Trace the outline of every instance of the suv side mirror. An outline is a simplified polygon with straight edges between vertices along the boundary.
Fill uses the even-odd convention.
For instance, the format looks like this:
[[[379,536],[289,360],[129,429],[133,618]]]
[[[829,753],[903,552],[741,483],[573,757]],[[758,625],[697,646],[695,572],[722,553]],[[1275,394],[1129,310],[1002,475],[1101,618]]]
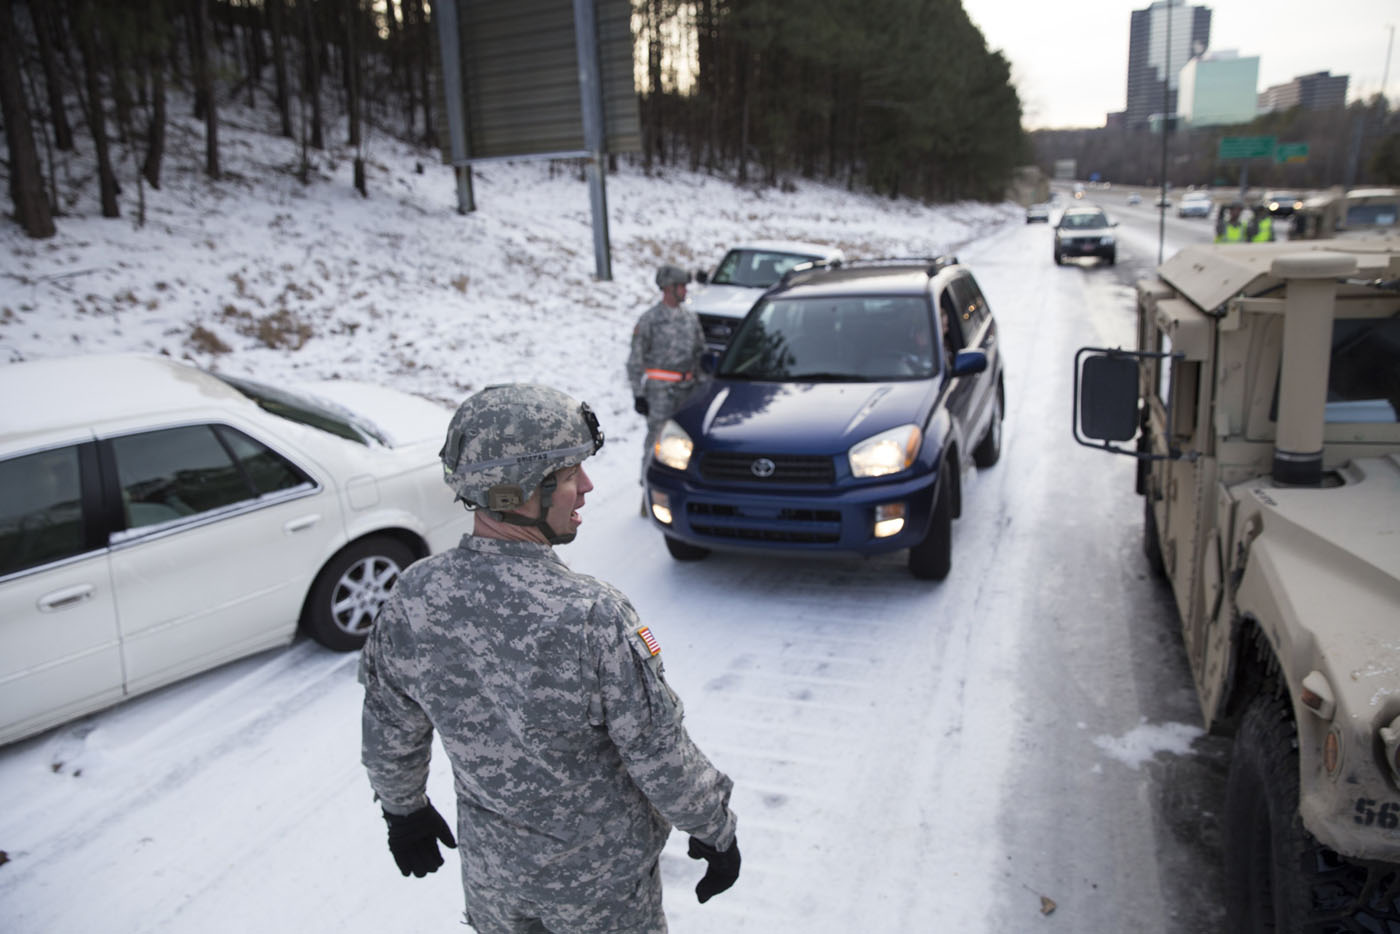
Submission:
[[[954,360],[952,371],[953,377],[958,377],[982,372],[987,369],[988,361],[985,351],[978,349],[959,351]]]
[[[1100,441],[1128,441],[1137,434],[1139,401],[1138,394],[1139,366],[1135,357],[1106,354],[1090,356],[1083,361],[1079,382],[1077,418],[1084,435],[1090,439]]]
[[[695,279],[698,283],[705,284],[709,283],[709,274],[706,270],[700,269],[695,272]]]

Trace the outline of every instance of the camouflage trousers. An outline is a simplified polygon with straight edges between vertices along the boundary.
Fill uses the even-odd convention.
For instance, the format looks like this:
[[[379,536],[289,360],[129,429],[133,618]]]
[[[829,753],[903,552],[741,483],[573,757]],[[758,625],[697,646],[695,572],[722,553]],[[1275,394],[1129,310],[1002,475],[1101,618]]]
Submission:
[[[585,898],[570,902],[545,902],[530,898],[519,890],[499,890],[474,883],[467,887],[466,922],[479,934],[666,934],[668,927],[662,907],[662,890],[658,863],[654,862],[643,878],[628,880],[611,885],[601,882]]]

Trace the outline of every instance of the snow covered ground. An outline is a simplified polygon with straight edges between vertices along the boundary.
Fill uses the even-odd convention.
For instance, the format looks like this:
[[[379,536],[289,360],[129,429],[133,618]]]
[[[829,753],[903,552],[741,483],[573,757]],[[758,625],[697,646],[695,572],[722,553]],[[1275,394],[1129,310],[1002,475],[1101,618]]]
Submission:
[[[1068,446],[1067,346],[1132,339],[1124,288],[1087,270],[1053,270],[1045,228],[1025,229],[1019,205],[921,206],[792,179],[793,192],[740,188],[725,180],[666,167],[650,177],[627,163],[607,178],[613,281],[595,281],[587,188],[574,167],[493,162],[475,172],[476,213],[457,215],[452,175],[428,155],[381,136],[369,142],[369,199],[354,192],[346,154],[322,155],[310,185],[295,180],[293,143],[264,135],[261,116],[235,113],[220,133],[228,178],[212,185],[201,176],[197,125],[178,122],[162,191],[145,190],[146,224],[136,225],[136,184],[124,170],[123,219],[100,219],[91,181],[68,202],[55,239],[29,242],[10,224],[0,230],[0,362],[106,350],[169,353],[227,373],[274,381],[335,377],[389,384],[451,405],[496,381],[544,381],[591,403],[607,431],[578,542],[562,552],[570,564],[620,585],[659,637],[697,742],[735,779],[745,873],[734,890],[701,907],[688,892],[699,874],[676,834],[662,859],[672,931],[812,932],[1005,931],[1047,924],[1065,930],[1191,931],[1153,912],[1168,895],[1155,867],[1160,827],[1149,814],[1160,754],[1187,755],[1198,731],[1176,667],[1164,717],[1118,672],[1141,638],[1120,624],[1151,589],[1132,564],[1133,522],[1101,529],[1094,514],[1135,509],[1129,465],[1077,450],[1058,469],[1084,481],[1073,490],[1041,471],[1046,452]],[[937,588],[908,578],[901,557],[807,561],[717,555],[693,566],[671,563],[656,532],[635,516],[641,423],[622,374],[632,322],[657,296],[651,278],[658,263],[711,267],[729,243],[758,237],[836,243],[851,257],[931,255],[955,250],[970,257],[1003,329],[1009,386],[1007,451],[999,468],[968,478],[968,510],[956,526],[954,576]],[[358,759],[356,661],[302,640],[1,750],[0,931],[417,931],[462,929],[456,864],[426,880],[403,880],[393,867]],[[1046,655],[1036,640],[1070,620],[1107,628],[1058,643],[1067,660],[1024,681]],[[451,777],[438,756],[429,793],[447,811]],[[1088,830],[1097,835],[1051,854],[1055,839]],[[1097,613],[1080,621],[1074,607],[1092,596]],[[1064,564],[1099,568],[1094,578],[1064,573]],[[1011,799],[1036,819],[1012,822]],[[61,175],[82,178],[81,158]],[[1084,812],[1089,827],[1060,823]]]

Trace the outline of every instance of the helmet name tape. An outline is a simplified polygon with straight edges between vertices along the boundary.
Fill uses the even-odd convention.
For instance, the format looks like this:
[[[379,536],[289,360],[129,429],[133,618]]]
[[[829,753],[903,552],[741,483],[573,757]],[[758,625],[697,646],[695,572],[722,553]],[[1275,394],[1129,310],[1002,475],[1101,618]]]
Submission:
[[[520,464],[526,464],[559,458],[567,458],[582,454],[586,456],[595,452],[597,447],[590,443],[542,452],[535,452],[487,461],[462,464],[460,469],[479,471],[499,467]]]

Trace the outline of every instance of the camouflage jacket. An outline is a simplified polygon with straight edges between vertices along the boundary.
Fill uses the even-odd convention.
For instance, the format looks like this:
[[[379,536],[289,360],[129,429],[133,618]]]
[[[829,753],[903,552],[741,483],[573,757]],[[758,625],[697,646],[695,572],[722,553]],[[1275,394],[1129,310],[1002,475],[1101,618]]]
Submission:
[[[364,688],[362,761],[385,810],[406,814],[424,805],[432,736],[436,730],[451,762],[458,799],[458,830],[465,885],[546,884],[556,896],[591,879],[646,872],[674,826],[725,849],[734,837],[736,819],[728,804],[733,783],[698,750],[682,724],[682,704],[663,679],[658,647],[624,595],[605,583],[568,569],[549,546],[465,535],[457,548],[418,562],[403,574],[381,611],[362,654],[359,676]]]
[[[662,302],[658,302],[641,315],[633,331],[629,356],[626,365],[628,379],[634,396],[644,396],[643,373],[651,367],[692,374],[698,380],[700,360],[705,348],[704,334],[697,315],[684,304],[673,308]]]

